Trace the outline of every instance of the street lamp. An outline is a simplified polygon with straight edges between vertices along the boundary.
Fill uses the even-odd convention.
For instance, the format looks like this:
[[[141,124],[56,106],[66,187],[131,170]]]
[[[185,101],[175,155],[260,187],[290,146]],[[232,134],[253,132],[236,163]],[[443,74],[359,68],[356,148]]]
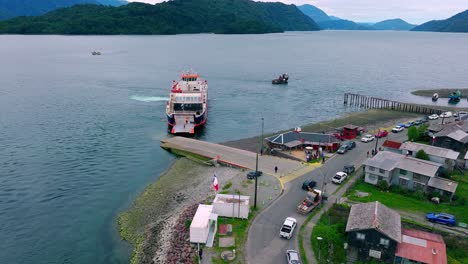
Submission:
[[[318,258],[318,262],[319,264],[321,263],[321,259],[320,248],[321,250],[320,245],[320,241],[324,239],[321,237],[317,237],[318,243],[318,252],[319,252],[318,256],[319,254]]]
[[[255,178],[255,183],[254,200],[254,209],[256,209],[257,205],[257,193],[258,179],[257,181],[258,175],[258,152],[263,150],[263,133],[264,123],[264,119],[263,117],[261,118],[262,122],[262,130],[260,139],[259,146],[261,145],[261,149],[256,151],[256,161]]]

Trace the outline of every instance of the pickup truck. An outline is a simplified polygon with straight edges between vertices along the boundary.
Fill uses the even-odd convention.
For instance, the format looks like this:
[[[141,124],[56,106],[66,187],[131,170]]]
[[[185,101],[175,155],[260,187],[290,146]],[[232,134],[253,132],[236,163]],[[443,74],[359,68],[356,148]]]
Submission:
[[[296,219],[291,217],[287,217],[282,226],[280,232],[280,237],[287,238],[285,239],[289,239],[291,238],[297,224],[297,220]]]
[[[314,189],[310,192],[307,192],[306,198],[298,204],[297,208],[297,212],[301,214],[307,214],[314,210],[322,201],[322,193],[320,190]]]

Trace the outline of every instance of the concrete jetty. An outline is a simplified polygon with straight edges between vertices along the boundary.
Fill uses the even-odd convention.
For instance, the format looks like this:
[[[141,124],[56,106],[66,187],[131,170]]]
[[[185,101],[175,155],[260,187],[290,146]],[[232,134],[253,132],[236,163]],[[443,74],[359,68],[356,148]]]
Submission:
[[[182,137],[172,137],[161,140],[161,147],[169,150],[173,149],[191,153],[211,159],[215,159],[219,162],[237,167],[255,170],[256,157],[256,153],[222,145],[194,139]],[[276,176],[279,178],[284,178],[283,182],[293,179],[295,175],[301,175],[314,168],[300,162],[268,155],[259,155],[258,170],[262,171],[265,173]],[[278,172],[275,174],[274,166],[278,167]]]

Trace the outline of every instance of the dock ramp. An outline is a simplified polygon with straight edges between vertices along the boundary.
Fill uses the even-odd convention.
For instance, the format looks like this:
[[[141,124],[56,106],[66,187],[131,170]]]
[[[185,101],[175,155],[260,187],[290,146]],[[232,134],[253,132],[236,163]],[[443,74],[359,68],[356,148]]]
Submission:
[[[183,122],[179,123],[174,126],[173,127],[171,131],[172,134],[181,133],[194,134],[195,129],[195,125],[192,123],[181,123]]]

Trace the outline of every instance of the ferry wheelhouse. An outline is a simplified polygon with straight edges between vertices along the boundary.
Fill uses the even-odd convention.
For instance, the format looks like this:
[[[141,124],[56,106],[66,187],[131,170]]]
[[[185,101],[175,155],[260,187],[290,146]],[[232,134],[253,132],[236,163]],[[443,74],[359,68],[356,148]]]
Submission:
[[[179,81],[173,81],[169,100],[166,106],[166,112],[170,133],[175,134],[183,133],[190,134],[195,134],[195,128],[203,125],[206,123],[208,112],[208,84],[206,80],[201,79],[197,73],[188,72],[182,74]]]

